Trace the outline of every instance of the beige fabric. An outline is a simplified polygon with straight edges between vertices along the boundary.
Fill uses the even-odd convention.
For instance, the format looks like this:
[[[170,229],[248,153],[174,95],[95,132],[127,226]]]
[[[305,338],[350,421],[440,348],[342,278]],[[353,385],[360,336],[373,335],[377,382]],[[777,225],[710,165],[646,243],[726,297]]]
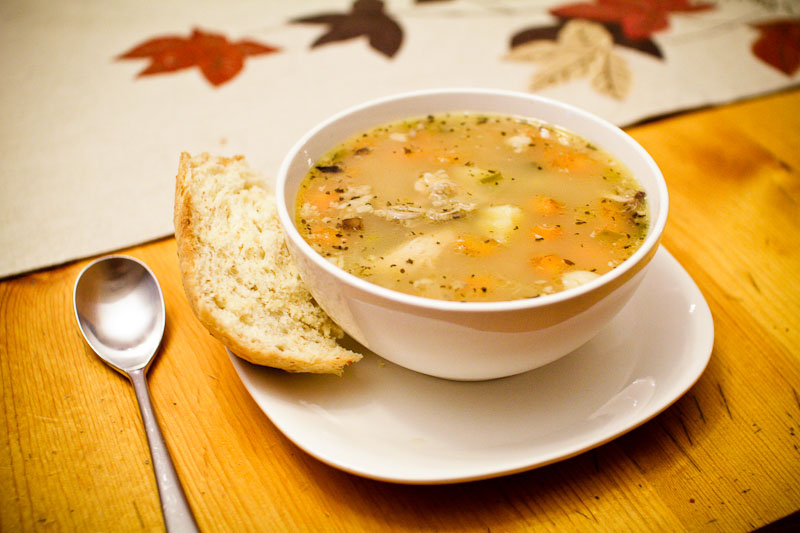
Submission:
[[[180,152],[246,155],[255,169],[274,177],[283,155],[302,134],[325,117],[367,99],[408,90],[452,86],[485,87],[529,91],[573,103],[623,126],[652,115],[732,100],[798,83],[800,74],[787,75],[759,61],[750,51],[759,31],[747,23],[780,16],[783,3],[717,2],[713,13],[669,14],[670,27],[652,37],[664,53],[662,59],[599,39],[593,58],[608,58],[608,63],[593,61],[586,72],[578,71],[556,85],[543,83],[540,74],[565,56],[510,57],[510,37],[523,29],[554,24],[547,7],[575,2],[505,0],[433,2],[386,1],[384,9],[403,30],[401,46],[391,58],[375,50],[364,36],[311,48],[326,31],[324,24],[291,24],[292,18],[350,10],[353,2],[337,0],[215,2],[210,0],[168,2],[54,2],[43,0],[6,0],[0,4],[0,65],[4,76],[0,97],[0,277],[129,246],[172,233],[172,180]],[[194,27],[220,34],[233,43],[245,39],[280,48],[278,53],[247,56],[241,73],[216,88],[194,67],[172,73],[136,77],[148,64],[148,59],[114,59],[151,38],[167,35],[189,37]],[[597,78],[597,65],[607,65],[616,78]],[[592,26],[584,34],[598,34],[600,28]]]

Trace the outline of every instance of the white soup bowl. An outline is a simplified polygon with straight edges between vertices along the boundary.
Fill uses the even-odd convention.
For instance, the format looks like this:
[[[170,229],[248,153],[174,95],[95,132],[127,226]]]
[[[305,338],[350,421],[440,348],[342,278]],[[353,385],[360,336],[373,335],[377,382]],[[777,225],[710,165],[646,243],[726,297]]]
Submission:
[[[373,352],[396,364],[428,375],[457,380],[481,380],[504,377],[532,370],[562,357],[589,341],[616,316],[633,294],[645,274],[647,266],[657,250],[667,220],[668,194],[662,173],[647,152],[621,129],[598,117],[570,105],[524,93],[482,89],[442,89],[408,93],[375,100],[338,113],[315,127],[297,142],[284,159],[277,178],[276,195],[279,216],[291,254],[302,277],[316,301],[349,335]],[[383,288],[343,271],[317,253],[305,242],[295,226],[294,208],[299,185],[316,161],[341,141],[375,126],[397,119],[451,111],[467,111],[521,116],[536,119],[570,130],[615,156],[627,166],[646,193],[651,220],[644,243],[633,255],[608,273],[580,286],[538,298],[499,302],[454,302],[414,296]]]

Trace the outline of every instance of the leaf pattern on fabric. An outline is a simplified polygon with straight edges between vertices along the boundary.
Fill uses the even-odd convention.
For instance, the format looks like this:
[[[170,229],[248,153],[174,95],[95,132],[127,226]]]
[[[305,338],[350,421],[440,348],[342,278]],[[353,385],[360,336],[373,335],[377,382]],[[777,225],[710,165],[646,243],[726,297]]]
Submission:
[[[759,23],[752,26],[759,31],[759,38],[752,44],[752,50],[755,56],[777,69],[790,76],[797,72],[800,67],[800,19],[783,19]]]
[[[189,37],[167,36],[150,39],[122,54],[116,59],[150,59],[150,64],[137,75],[144,76],[172,72],[197,66],[208,82],[217,87],[233,79],[242,69],[247,56],[267,54],[277,52],[279,48],[248,40],[241,40],[235,43],[230,43],[224,35],[205,32],[196,28]]]
[[[664,56],[659,46],[651,39],[643,39],[633,40],[628,38],[624,33],[621,26],[617,23],[611,22],[596,22],[604,27],[612,36],[615,44],[641,52],[663,60]],[[543,39],[554,40],[563,27],[570,19],[559,17],[557,25],[534,27],[525,29],[518,32],[512,36],[510,45],[512,48],[533,40],[541,40]]]
[[[700,3],[694,4],[689,0],[594,0],[594,2],[587,2],[571,4],[550,10],[552,14],[567,18],[580,18],[600,22],[616,22],[620,25],[625,36],[632,40],[638,40],[649,39],[655,33],[669,28],[669,15],[673,13],[689,13],[709,10],[715,8],[714,4]]]
[[[632,75],[629,67],[627,63],[624,59],[617,55],[609,53],[604,57],[603,61],[598,64],[598,72],[592,76],[592,86],[595,90],[618,100],[622,100],[629,94],[632,83]]]
[[[312,48],[329,43],[349,40],[357,37],[366,36],[372,48],[391,58],[396,54],[402,44],[403,34],[402,27],[384,12],[384,3],[380,0],[358,0],[353,3],[350,11],[346,13],[325,13],[295,19],[291,22],[324,24],[328,25],[328,31],[315,40],[312,44]]]
[[[613,53],[614,38],[602,25],[582,20],[572,20],[565,24],[558,33],[555,41],[545,39],[529,41],[513,48],[505,58],[512,61],[540,63],[541,67],[534,73],[530,83],[530,89],[534,91],[586,77],[590,78],[593,88],[600,93],[622,100],[628,95],[633,81],[628,64],[624,59]]]

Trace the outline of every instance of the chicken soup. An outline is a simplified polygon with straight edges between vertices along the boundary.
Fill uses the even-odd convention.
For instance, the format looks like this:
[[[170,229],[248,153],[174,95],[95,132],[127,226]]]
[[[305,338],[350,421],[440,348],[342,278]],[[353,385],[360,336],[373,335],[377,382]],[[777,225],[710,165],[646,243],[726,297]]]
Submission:
[[[649,215],[644,191],[624,165],[601,148],[572,133],[543,122],[512,116],[464,112],[435,114],[392,122],[368,130],[341,143],[315,163],[301,183],[294,212],[300,234],[316,251],[343,270],[381,286],[417,296],[456,301],[502,301],[537,297],[581,285],[616,267],[635,252],[646,236]]]

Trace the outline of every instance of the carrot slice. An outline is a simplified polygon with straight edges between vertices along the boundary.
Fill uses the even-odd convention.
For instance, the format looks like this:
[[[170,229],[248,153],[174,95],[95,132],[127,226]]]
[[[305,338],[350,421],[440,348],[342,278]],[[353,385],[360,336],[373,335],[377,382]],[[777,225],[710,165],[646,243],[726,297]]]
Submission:
[[[603,220],[602,229],[608,231],[618,233],[624,232],[626,215],[622,210],[622,207],[618,204],[607,202],[606,203],[602,203],[599,212],[600,218]]]
[[[320,246],[327,247],[340,246],[343,240],[343,235],[333,228],[326,226],[313,226],[309,232],[309,239]]]
[[[549,254],[551,255],[540,256],[534,257],[531,261],[536,274],[543,278],[550,278],[554,277],[567,268],[567,263],[560,256]]]
[[[465,291],[474,294],[485,294],[489,292],[497,286],[497,279],[488,275],[472,275],[465,279],[466,286]]]
[[[467,255],[481,257],[490,255],[497,251],[499,245],[494,239],[483,239],[470,235],[458,237],[455,241],[456,250]]]
[[[531,201],[531,209],[538,214],[548,216],[556,215],[562,212],[565,205],[549,196],[543,195],[535,195]]]
[[[578,151],[569,147],[556,144],[549,146],[548,151],[545,157],[546,162],[561,172],[580,173],[584,173],[596,171],[602,167],[601,163],[593,159],[587,154]]]
[[[531,232],[531,236],[537,241],[544,240],[552,240],[558,238],[563,233],[563,229],[559,225],[543,224],[535,226]]]
[[[305,196],[305,201],[316,208],[321,215],[326,213],[331,209],[331,205],[337,201],[339,197],[333,192],[329,190],[310,189]]]

